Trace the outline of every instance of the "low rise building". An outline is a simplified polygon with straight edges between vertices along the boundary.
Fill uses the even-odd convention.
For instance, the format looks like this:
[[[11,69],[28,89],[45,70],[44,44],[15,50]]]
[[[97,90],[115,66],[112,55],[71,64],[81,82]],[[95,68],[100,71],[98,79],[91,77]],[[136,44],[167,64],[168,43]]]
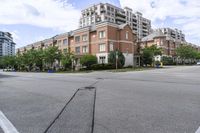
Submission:
[[[58,35],[48,39],[34,43],[18,49],[18,53],[23,53],[31,49],[44,49],[50,46],[58,46],[59,49],[64,52],[68,51],[73,52],[76,56],[78,58],[85,54],[89,54],[96,55],[98,60],[98,63],[108,63],[108,58],[109,52],[114,50],[116,49],[120,51],[124,54],[126,60],[125,62],[125,66],[127,66],[135,64],[136,60],[133,59],[137,56],[133,56],[137,54],[137,47],[136,42],[137,38],[135,32],[134,34],[131,28],[128,24],[125,24],[119,25],[112,23],[107,22],[104,22],[93,25],[81,28],[78,29],[73,31]]]
[[[199,46],[188,43],[185,39],[185,35],[180,31],[176,29],[177,30],[173,30],[169,28],[160,28],[162,29],[157,29],[155,30],[149,35],[143,38],[140,43],[140,47],[145,48],[143,47],[148,47],[154,45],[155,45],[159,48],[162,48],[163,55],[165,56],[169,56],[174,57],[176,56],[176,51],[175,53],[176,48],[180,47],[181,45],[186,44],[191,46],[196,50],[198,51],[200,48]]]

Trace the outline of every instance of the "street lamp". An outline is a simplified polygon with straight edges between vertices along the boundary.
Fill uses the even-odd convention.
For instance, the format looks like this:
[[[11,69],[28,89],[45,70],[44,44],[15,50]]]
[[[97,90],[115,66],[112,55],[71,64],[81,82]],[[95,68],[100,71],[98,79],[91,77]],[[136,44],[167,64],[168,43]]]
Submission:
[[[118,69],[118,51],[116,51],[116,69]]]

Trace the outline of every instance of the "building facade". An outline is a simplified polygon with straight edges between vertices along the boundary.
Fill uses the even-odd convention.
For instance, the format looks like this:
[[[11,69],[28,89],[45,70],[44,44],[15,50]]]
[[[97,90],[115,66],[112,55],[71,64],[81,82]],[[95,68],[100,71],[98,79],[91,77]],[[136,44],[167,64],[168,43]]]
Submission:
[[[183,34],[181,30],[168,28],[160,28],[155,30],[161,30],[164,34],[165,35],[168,37],[169,37],[175,40],[176,41],[185,42],[186,41],[185,38],[185,34]]]
[[[117,24],[125,24],[125,23],[129,24],[134,33],[137,35],[138,39],[140,39],[148,35],[150,35],[149,34],[151,30],[151,21],[147,19],[142,16],[142,13],[138,12],[134,13],[132,9],[127,7],[126,7],[123,9],[107,3],[101,3],[94,5],[86,9],[82,10],[81,18],[80,19],[79,26],[80,28],[89,26],[90,25],[96,24],[100,22],[109,22]]]
[[[158,29],[154,30],[151,34],[141,39],[140,45],[142,48],[147,47],[154,45],[155,45],[159,48],[162,48],[163,55],[166,56],[176,57],[176,51],[175,53],[176,48],[177,48],[184,44],[192,46],[195,50],[199,51],[200,47],[196,45],[188,43],[185,39],[185,35],[179,30],[173,30],[169,28],[161,28],[163,29]]]
[[[124,55],[126,60],[125,62],[125,66],[133,65],[135,63],[134,60],[134,54],[137,54],[136,35],[128,24],[117,25],[117,24],[107,22],[103,22],[95,25],[85,27],[66,33],[54,36],[52,38],[37,42],[18,49],[18,53],[23,53],[31,49],[44,49],[49,47],[50,46],[56,46],[63,52],[70,52],[74,53],[77,58],[78,58],[85,54],[89,54],[96,55],[97,59],[98,59],[98,63],[108,63],[108,56],[110,51],[118,50],[122,52]]]
[[[15,55],[15,43],[13,41],[12,35],[8,32],[4,32],[0,31],[0,57],[3,56],[10,56]]]

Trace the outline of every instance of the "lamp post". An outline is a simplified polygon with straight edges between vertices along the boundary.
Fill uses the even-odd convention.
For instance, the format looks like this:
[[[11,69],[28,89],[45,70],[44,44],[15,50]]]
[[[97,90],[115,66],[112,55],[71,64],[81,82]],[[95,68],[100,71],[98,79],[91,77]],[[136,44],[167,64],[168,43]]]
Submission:
[[[118,69],[118,51],[116,51],[116,69]]]

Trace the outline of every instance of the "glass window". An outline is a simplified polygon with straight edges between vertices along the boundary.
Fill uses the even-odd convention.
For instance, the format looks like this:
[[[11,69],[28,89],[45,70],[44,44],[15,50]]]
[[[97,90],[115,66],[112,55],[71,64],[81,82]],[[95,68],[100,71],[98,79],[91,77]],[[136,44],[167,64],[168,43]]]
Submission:
[[[106,62],[106,57],[104,56],[100,56],[99,59],[99,63],[105,64]]]
[[[87,46],[83,46],[82,49],[82,53],[88,53],[88,47]]]
[[[80,36],[76,36],[75,38],[75,42],[80,42]]]
[[[109,47],[110,51],[113,51],[114,49],[113,43],[111,42],[110,41]]]
[[[59,40],[57,44],[58,44],[59,47],[61,44],[61,40]]]
[[[80,53],[80,47],[76,47],[75,50],[76,53]]]
[[[101,52],[105,52],[106,50],[105,44],[99,44],[99,51]]]
[[[66,39],[63,40],[63,45],[67,45],[68,44],[68,40]]]
[[[82,36],[82,41],[88,41],[88,37],[87,34]]]
[[[105,31],[99,31],[99,38],[105,38]]]
[[[127,30],[126,35],[126,39],[128,39],[129,38],[129,34]]]

